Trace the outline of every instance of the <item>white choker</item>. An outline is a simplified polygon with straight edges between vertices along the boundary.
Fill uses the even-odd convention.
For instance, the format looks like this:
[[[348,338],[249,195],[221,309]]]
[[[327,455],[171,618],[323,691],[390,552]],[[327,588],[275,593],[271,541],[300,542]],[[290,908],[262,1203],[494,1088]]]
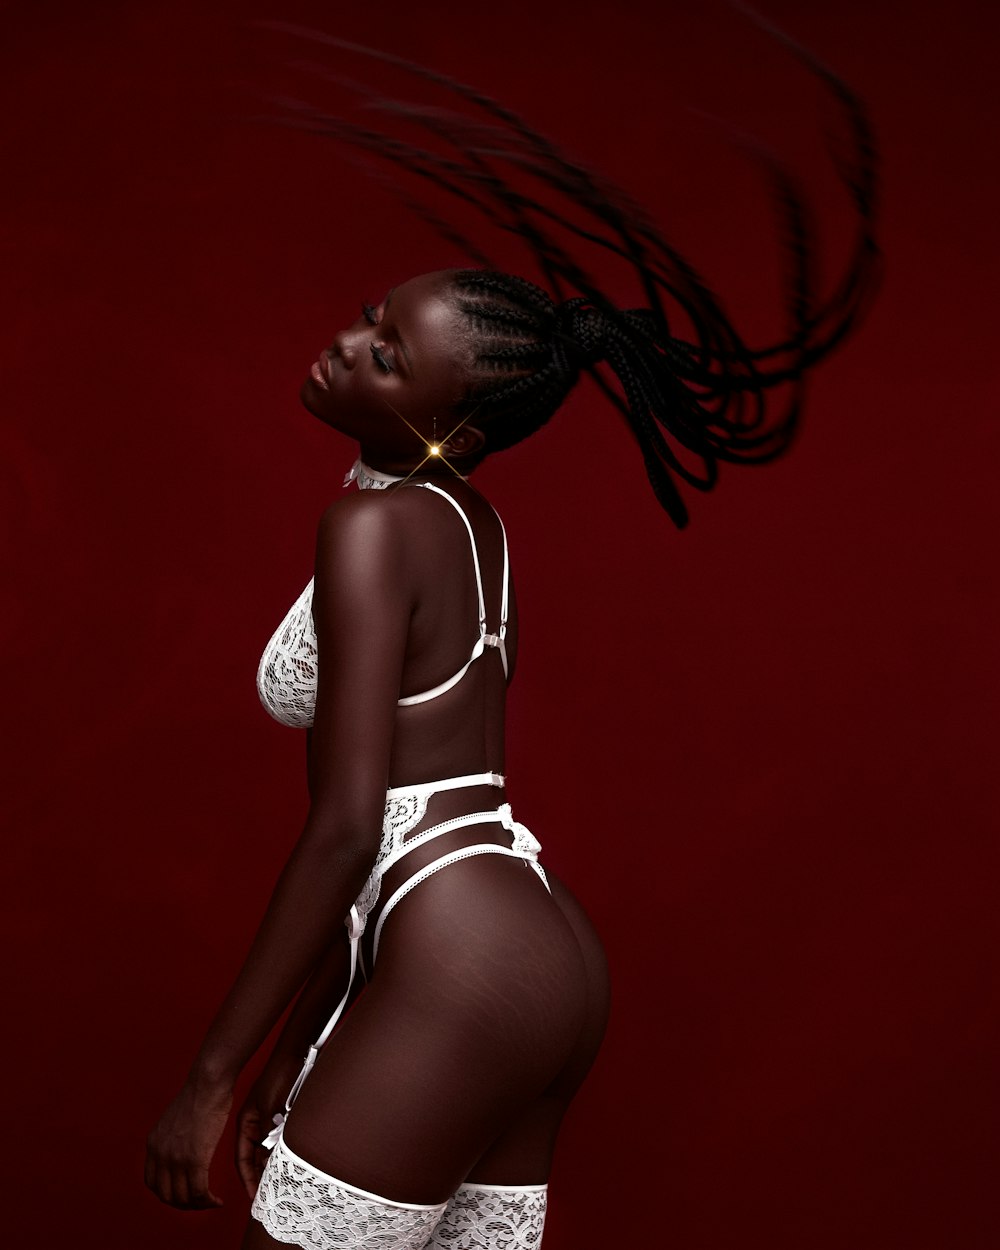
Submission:
[[[345,476],[342,486],[347,487],[351,482],[356,480],[359,489],[384,489],[392,483],[402,481],[410,475],[391,475],[375,469],[365,464],[359,456]],[[462,480],[468,480],[463,475]]]
[[[342,486],[346,487],[356,479],[359,489],[384,489],[392,483],[403,480],[403,475],[390,475],[365,465],[359,456],[345,476]]]

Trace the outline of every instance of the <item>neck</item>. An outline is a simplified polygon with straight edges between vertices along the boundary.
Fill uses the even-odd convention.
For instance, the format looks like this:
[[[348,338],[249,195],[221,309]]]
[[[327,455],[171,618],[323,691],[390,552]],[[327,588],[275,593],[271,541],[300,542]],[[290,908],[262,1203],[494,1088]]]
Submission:
[[[378,489],[409,478],[441,478],[457,476],[464,481],[468,480],[466,475],[461,474],[448,463],[443,463],[440,459],[430,460],[415,467],[388,465],[380,456],[378,465],[372,465],[361,448],[361,454],[345,477],[344,486],[356,479],[361,489],[373,488]]]

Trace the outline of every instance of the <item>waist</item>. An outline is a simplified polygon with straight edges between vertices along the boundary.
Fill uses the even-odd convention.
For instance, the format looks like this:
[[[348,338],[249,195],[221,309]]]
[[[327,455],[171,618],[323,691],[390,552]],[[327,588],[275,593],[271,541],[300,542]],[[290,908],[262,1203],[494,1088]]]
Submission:
[[[504,776],[487,772],[394,786],[387,789],[383,823],[383,852],[389,843],[394,846],[430,825],[468,813],[498,807],[505,801]]]
[[[494,772],[484,772],[394,786],[387,789],[386,795],[387,801],[405,796],[426,797],[440,792],[463,789],[484,785],[503,789],[505,782],[505,776]]]

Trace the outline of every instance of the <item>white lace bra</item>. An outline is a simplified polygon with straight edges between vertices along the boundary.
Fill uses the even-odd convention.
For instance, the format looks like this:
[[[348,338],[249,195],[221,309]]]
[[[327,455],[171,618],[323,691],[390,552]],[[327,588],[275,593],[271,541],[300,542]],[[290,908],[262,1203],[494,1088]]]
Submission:
[[[317,643],[312,614],[313,580],[311,578],[265,647],[257,670],[257,689],[262,704],[272,717],[290,727],[308,728],[313,725],[317,680]],[[502,598],[499,628],[494,634],[488,631],[480,565],[474,532],[467,515],[455,499],[429,482],[419,481],[412,484],[431,491],[445,499],[461,515],[470,539],[478,596],[479,634],[468,660],[453,676],[428,691],[400,698],[397,703],[402,706],[424,702],[444,693],[458,683],[487,646],[499,649],[505,675],[509,672],[505,642],[507,626],[509,595],[509,561],[506,534],[501,520],[504,553]],[[402,478],[380,473],[357,460],[345,479],[345,485],[356,479],[359,489],[382,489]]]

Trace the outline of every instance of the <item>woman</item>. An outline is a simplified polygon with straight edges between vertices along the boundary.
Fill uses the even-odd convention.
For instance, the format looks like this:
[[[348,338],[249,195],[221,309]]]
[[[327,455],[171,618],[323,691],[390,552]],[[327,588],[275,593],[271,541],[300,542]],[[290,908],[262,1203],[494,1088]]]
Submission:
[[[839,90],[854,126],[857,159],[845,167],[860,215],[859,241],[845,279],[824,304],[812,292],[801,201],[783,175],[780,186],[795,237],[790,335],[766,349],[747,349],[695,272],[604,184],[600,186],[514,117],[456,84],[444,85],[489,114],[488,128],[436,112],[427,124],[458,150],[444,157],[311,114],[309,123],[421,173],[527,237],[558,298],[525,280],[484,268],[441,271],[403,282],[336,336],[311,369],[300,396],[308,411],[359,442],[360,458],[349,476],[361,488],[333,505],[320,522],[314,577],[265,650],[258,679],[264,705],[287,724],[309,726],[310,813],[239,977],[216,1016],[184,1087],[150,1135],[146,1180],[163,1200],[185,1208],[215,1205],[207,1170],[230,1109],[236,1078],[301,988],[284,1034],[239,1116],[238,1169],[255,1203],[244,1246],[535,1247],[541,1240],[550,1160],[562,1115],[597,1053],[607,1017],[608,991],[601,945],[577,902],[538,862],[540,846],[504,801],[504,703],[517,655],[517,614],[503,526],[467,478],[484,457],[529,435],[553,414],[585,369],[592,373],[629,421],[657,497],[679,526],[687,519],[674,476],[707,490],[719,459],[758,463],[784,450],[794,429],[800,376],[851,328],[871,284],[873,175],[864,116],[856,100]],[[621,311],[600,291],[551,233],[551,224],[625,258],[642,281],[647,307]],[[509,160],[592,214],[599,226],[589,232],[531,204],[488,168],[506,141]],[[772,421],[764,392],[790,384],[791,404]],[[693,335],[683,341],[670,331],[666,300],[685,313]],[[368,986],[344,1016],[358,989],[360,961]],[[621,391],[596,370],[608,364]]]

